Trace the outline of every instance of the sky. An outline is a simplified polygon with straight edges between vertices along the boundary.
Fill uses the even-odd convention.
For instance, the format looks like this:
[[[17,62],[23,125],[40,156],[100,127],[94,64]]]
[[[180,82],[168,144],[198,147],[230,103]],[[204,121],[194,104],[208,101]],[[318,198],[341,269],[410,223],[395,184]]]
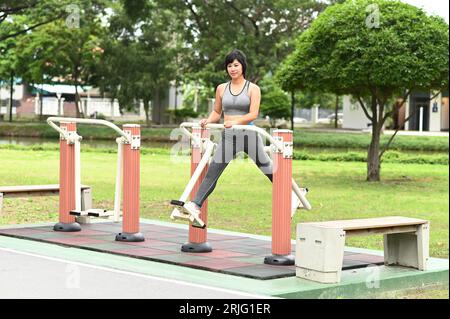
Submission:
[[[438,15],[444,18],[447,23],[449,23],[449,0],[400,0],[403,2],[413,5],[417,7],[422,8],[428,13],[431,14]]]

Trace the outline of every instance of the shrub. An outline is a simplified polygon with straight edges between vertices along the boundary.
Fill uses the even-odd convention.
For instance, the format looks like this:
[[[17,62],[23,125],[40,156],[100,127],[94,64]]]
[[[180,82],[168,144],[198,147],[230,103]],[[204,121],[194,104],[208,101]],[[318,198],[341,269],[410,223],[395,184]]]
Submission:
[[[166,113],[172,118],[175,123],[180,123],[184,121],[188,118],[196,118],[198,117],[198,113],[194,111],[194,109],[190,107],[186,107],[184,108],[178,109],[172,110],[174,109],[167,110]]]

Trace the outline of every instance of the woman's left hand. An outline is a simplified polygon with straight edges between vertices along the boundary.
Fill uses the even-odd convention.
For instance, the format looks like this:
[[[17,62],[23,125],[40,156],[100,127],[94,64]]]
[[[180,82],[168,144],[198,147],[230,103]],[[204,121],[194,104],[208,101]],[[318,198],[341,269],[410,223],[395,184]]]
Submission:
[[[229,128],[233,126],[233,125],[237,125],[239,124],[235,121],[225,121],[224,124],[225,128]]]

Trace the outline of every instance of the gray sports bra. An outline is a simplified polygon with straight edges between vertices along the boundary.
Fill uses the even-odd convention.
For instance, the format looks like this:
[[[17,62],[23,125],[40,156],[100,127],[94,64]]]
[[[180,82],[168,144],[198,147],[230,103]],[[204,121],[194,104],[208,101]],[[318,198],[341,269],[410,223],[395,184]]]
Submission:
[[[234,95],[231,93],[230,82],[228,82],[225,88],[222,98],[222,109],[225,115],[244,115],[249,113],[250,103],[250,98],[248,93],[250,82],[246,80],[246,82],[242,90],[238,95]]]

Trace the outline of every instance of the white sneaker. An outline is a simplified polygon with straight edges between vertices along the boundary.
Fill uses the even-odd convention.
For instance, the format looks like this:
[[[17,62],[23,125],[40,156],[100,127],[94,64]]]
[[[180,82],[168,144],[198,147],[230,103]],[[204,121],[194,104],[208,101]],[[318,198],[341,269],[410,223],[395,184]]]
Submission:
[[[180,211],[179,209],[175,208],[174,208],[172,212],[170,217],[172,220],[181,219],[189,219],[189,216],[186,212],[182,210]]]
[[[190,215],[190,220],[193,227],[196,227],[203,228],[206,226],[204,222],[199,217],[201,212],[199,207],[194,202],[190,201],[183,205],[184,210]]]

